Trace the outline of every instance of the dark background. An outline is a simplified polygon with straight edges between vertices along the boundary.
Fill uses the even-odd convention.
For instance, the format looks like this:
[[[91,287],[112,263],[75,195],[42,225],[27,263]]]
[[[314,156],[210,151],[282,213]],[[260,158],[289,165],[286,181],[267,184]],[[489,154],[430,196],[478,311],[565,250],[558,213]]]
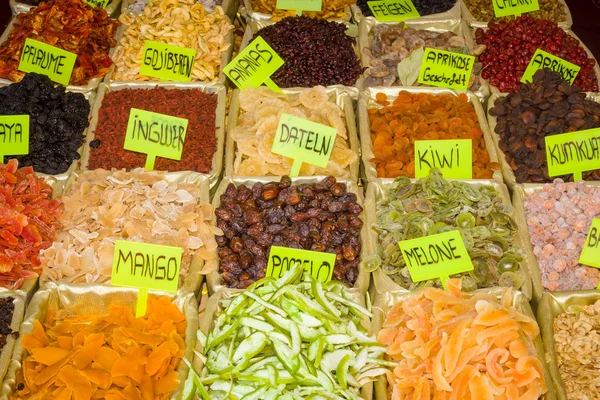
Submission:
[[[585,44],[594,53],[596,60],[600,59],[600,0],[566,0],[572,14],[574,23],[572,29],[581,39]],[[9,0],[0,0],[0,27],[3,32],[11,16],[9,4]]]

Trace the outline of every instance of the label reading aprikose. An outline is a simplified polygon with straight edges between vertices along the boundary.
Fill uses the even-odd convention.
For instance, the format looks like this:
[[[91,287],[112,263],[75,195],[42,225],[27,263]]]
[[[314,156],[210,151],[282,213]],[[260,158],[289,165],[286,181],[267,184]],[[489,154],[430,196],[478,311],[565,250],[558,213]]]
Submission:
[[[525,83],[533,81],[533,76],[539,69],[550,69],[553,71],[559,72],[563,78],[573,84],[573,83],[581,68],[578,66],[544,51],[540,49],[537,49],[522,76],[520,82]]]

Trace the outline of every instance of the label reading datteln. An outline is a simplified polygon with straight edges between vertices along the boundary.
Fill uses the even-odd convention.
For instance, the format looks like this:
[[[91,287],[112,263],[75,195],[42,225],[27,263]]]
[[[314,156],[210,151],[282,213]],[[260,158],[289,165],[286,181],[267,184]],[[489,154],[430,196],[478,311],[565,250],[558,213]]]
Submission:
[[[463,90],[467,90],[469,85],[471,74],[475,61],[475,57],[469,55],[427,48],[426,47],[418,79],[418,83],[440,87]]]
[[[540,8],[538,0],[492,0],[495,14],[495,16],[499,18],[504,16],[519,15],[539,10]]]
[[[28,72],[33,72],[47,76],[53,81],[66,86],[69,84],[70,78],[77,58],[76,54],[72,53],[33,39],[27,38],[24,45],[18,69],[19,71]]]
[[[263,83],[273,90],[281,91],[269,77],[284,64],[283,59],[271,48],[263,38],[259,36],[245,48],[224,68],[224,72],[238,88],[243,89],[260,87]]]
[[[415,178],[422,178],[428,176],[429,172],[432,168],[440,168],[445,179],[472,179],[472,139],[457,139],[455,140],[422,140],[415,141],[414,147],[415,153]]]
[[[575,181],[582,180],[582,172],[587,171],[595,170],[600,168],[600,128],[592,129],[569,133],[545,136],[545,145],[548,169],[548,175],[551,177],[569,174],[573,174]]]
[[[600,268],[600,219],[596,218],[593,220],[579,259],[579,263],[597,268]]]
[[[408,19],[419,18],[420,15],[411,0],[382,0],[378,1],[368,1],[367,3],[377,21],[384,22],[400,22]]]
[[[110,1],[111,0],[85,0],[83,1],[93,7],[106,8],[106,7]]]
[[[145,42],[140,70],[141,75],[149,76],[159,78],[165,80],[187,82],[191,81],[191,75],[197,50],[149,40]]]
[[[180,118],[133,108],[131,108],[124,145],[124,149],[146,154],[148,155],[146,165],[146,169],[153,169],[155,157],[157,156],[176,160],[180,160],[184,145],[188,123],[187,119]]]
[[[309,11],[320,12],[322,9],[322,0],[277,0],[276,7],[277,9],[290,10],[295,10],[299,15],[303,11]]]
[[[275,246],[271,246],[268,261],[266,276],[270,276],[276,278],[280,278],[297,263],[304,264],[305,270],[310,273],[312,277],[322,282],[326,282],[330,281],[332,277],[337,254],[311,251],[300,249],[290,248]]]
[[[413,282],[419,282],[432,279],[441,278],[444,285],[450,275],[456,274],[473,270],[474,268],[460,233],[458,230],[448,232],[409,240],[400,241],[399,246]]]
[[[291,169],[290,176],[298,176],[301,165],[303,162],[318,166],[323,168],[327,167],[334,145],[337,133],[336,129],[331,127],[287,114],[283,113],[280,118],[272,148],[272,152],[286,157],[293,158],[294,162]]]
[[[520,81],[523,83],[532,82],[534,73],[541,69],[550,69],[560,73],[563,78],[573,84],[573,83],[581,68],[578,66],[544,51],[540,49],[537,49],[532,58]]]
[[[0,163],[4,162],[4,156],[9,155],[24,155],[29,153],[29,125],[30,119],[29,115],[8,115],[6,116],[0,116]]]

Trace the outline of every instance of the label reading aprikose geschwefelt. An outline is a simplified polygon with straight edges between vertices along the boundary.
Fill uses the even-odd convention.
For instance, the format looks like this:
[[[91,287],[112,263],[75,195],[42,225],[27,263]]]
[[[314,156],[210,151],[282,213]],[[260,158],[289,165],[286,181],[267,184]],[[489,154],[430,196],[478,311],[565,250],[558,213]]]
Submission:
[[[418,82],[422,84],[454,89],[467,90],[469,85],[471,75],[475,60],[474,56],[446,51],[426,48],[420,70]]]

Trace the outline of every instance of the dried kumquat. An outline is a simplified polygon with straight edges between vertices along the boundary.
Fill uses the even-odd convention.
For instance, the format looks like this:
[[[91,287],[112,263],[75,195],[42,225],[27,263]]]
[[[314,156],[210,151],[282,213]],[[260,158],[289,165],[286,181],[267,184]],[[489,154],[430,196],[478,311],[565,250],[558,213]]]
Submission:
[[[89,315],[81,316],[71,315],[65,310],[47,313],[45,324],[35,319],[33,333],[22,335],[21,344],[30,354],[24,359],[22,369],[17,372],[16,391],[12,399],[40,399],[45,396],[68,399],[90,399],[94,398],[143,400],[156,399],[167,399],[179,386],[180,382],[176,369],[185,352],[184,336],[186,325],[185,315],[165,296],[149,299],[147,315],[137,319],[128,307],[111,305],[108,315]]]
[[[493,170],[499,169],[500,165],[495,162],[491,162],[476,112],[467,95],[462,93],[457,96],[450,94],[410,93],[406,91],[400,91],[397,97],[391,104],[384,93],[377,93],[376,100],[381,107],[373,107],[368,110],[374,156],[370,161],[375,162],[378,178],[394,178],[400,176],[414,177],[415,170],[414,141],[419,140],[473,139],[473,179],[492,179]]]

